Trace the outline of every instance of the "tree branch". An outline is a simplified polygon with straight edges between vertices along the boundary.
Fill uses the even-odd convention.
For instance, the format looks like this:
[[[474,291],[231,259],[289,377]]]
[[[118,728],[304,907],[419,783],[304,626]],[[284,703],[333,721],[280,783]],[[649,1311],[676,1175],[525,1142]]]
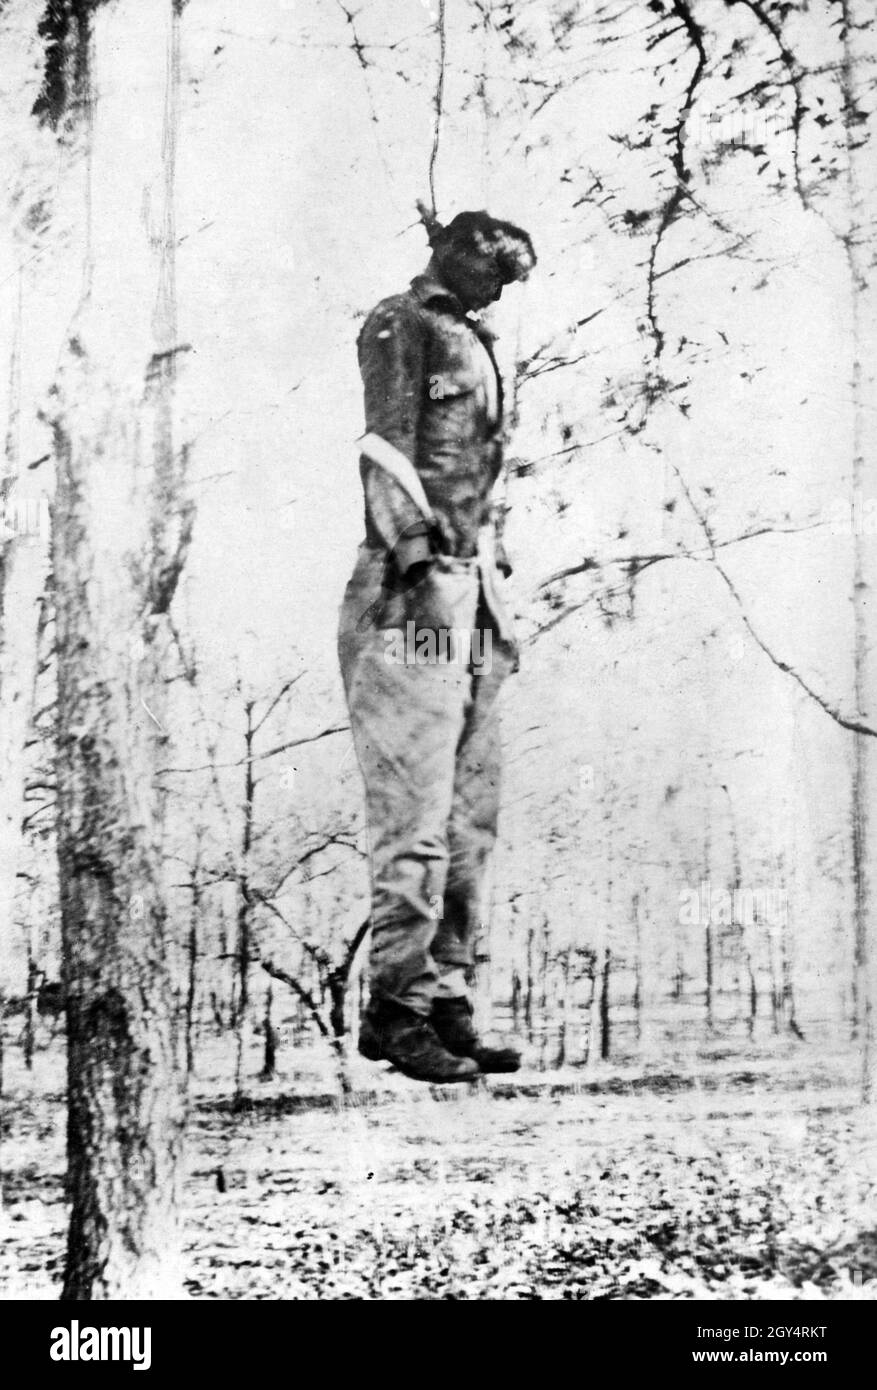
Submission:
[[[267,759],[290,749],[319,741],[326,737],[342,732],[349,731],[349,725],[343,724],[324,729],[317,734],[292,740],[259,754],[255,754],[231,762],[219,764],[210,763],[198,766],[178,768],[163,768],[158,770],[160,774],[177,773],[190,773],[228,769],[242,766],[248,762],[255,762]]]
[[[807,211],[813,211],[811,199],[802,182],[800,160],[800,133],[806,108],[803,99],[802,86],[805,74],[803,69],[785,42],[780,27],[765,10],[761,0],[725,0],[730,7],[742,4],[751,12],[761,26],[767,30],[779,49],[779,56],[789,76],[789,80],[793,93],[793,110],[791,127],[793,139],[793,166],[795,190],[801,204]]]
[[[252,731],[254,737],[257,734],[286,694],[301,678],[304,672],[300,673],[283,684],[279,692],[270,703],[267,709],[255,725]]]
[[[673,9],[682,22],[689,40],[696,53],[696,63],[687,87],[674,130],[674,145],[671,162],[676,178],[675,186],[664,204],[648,259],[648,281],[646,313],[655,347],[655,358],[659,359],[663,352],[665,337],[657,318],[655,286],[657,258],[666,232],[677,216],[679,209],[685,198],[691,179],[685,156],[685,126],[694,101],[695,94],[707,64],[707,57],[704,40],[704,32],[694,19],[688,0],[673,0]]]
[[[284,983],[293,990],[306,1006],[314,1020],[321,1035],[325,1038],[330,1038],[330,1032],[311,993],[293,976],[277,965],[270,959],[259,957],[259,964],[271,977]]]

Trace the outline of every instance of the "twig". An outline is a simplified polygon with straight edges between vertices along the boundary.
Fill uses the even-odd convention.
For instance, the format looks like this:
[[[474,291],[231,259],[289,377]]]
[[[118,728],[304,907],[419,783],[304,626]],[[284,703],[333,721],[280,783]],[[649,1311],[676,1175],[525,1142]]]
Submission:
[[[343,724],[325,729],[316,734],[295,739],[259,754],[255,754],[227,763],[210,763],[198,766],[177,768],[168,767],[157,770],[162,774],[191,773],[239,767],[248,762],[255,762],[267,759],[292,748],[312,743],[332,735],[349,730],[349,725]]]
[[[259,957],[259,965],[272,977],[284,983],[295,992],[309,1010],[322,1036],[330,1039],[330,1032],[311,993],[293,976],[275,964],[272,960]]]

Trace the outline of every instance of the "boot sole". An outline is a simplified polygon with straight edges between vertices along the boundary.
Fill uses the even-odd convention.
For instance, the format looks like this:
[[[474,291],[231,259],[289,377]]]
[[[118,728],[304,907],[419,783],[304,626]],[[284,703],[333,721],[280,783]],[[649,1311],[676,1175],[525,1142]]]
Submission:
[[[436,1085],[453,1084],[464,1082],[475,1082],[482,1074],[478,1068],[471,1072],[465,1072],[450,1076],[424,1073],[409,1069],[397,1062],[391,1062],[395,1069],[408,1078]]]
[[[407,1067],[397,1059],[386,1054],[376,1047],[367,1046],[359,1048],[359,1054],[367,1060],[375,1062],[386,1061],[402,1074],[412,1079],[425,1081],[435,1084],[450,1084],[477,1079],[482,1074],[476,1063],[472,1070],[466,1070],[453,1075],[431,1073],[427,1073]]]
[[[510,1050],[504,1054],[496,1052],[492,1061],[486,1061],[474,1053],[460,1051],[456,1051],[443,1040],[444,1046],[458,1058],[468,1058],[475,1062],[482,1074],[495,1074],[512,1073],[518,1071],[521,1066],[521,1055],[515,1051]]]

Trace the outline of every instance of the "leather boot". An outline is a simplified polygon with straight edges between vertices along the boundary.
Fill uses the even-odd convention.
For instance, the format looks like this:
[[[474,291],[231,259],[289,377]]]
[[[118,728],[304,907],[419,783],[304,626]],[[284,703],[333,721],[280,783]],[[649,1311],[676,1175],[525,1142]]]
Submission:
[[[435,999],[431,1019],[436,1033],[442,1044],[457,1057],[473,1059],[483,1073],[500,1073],[517,1071],[520,1066],[520,1054],[513,1046],[493,1047],[483,1043],[474,1028],[472,1003],[465,998]]]
[[[473,1058],[452,1053],[442,1045],[429,1019],[400,1005],[381,1004],[369,1007],[361,1022],[359,1041],[359,1053],[370,1060],[385,1060],[391,1062],[399,1071],[414,1079],[440,1083],[471,1081],[479,1076],[479,1067]]]

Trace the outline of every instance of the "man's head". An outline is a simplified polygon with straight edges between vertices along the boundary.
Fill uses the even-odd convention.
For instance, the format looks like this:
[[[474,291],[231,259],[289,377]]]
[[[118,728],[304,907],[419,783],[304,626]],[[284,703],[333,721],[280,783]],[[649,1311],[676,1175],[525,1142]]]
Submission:
[[[504,285],[513,281],[525,281],[537,261],[531,239],[526,232],[510,223],[493,218],[485,211],[468,211],[457,214],[445,227],[434,225],[430,238],[436,264],[443,280],[467,309],[478,310],[499,299]]]

